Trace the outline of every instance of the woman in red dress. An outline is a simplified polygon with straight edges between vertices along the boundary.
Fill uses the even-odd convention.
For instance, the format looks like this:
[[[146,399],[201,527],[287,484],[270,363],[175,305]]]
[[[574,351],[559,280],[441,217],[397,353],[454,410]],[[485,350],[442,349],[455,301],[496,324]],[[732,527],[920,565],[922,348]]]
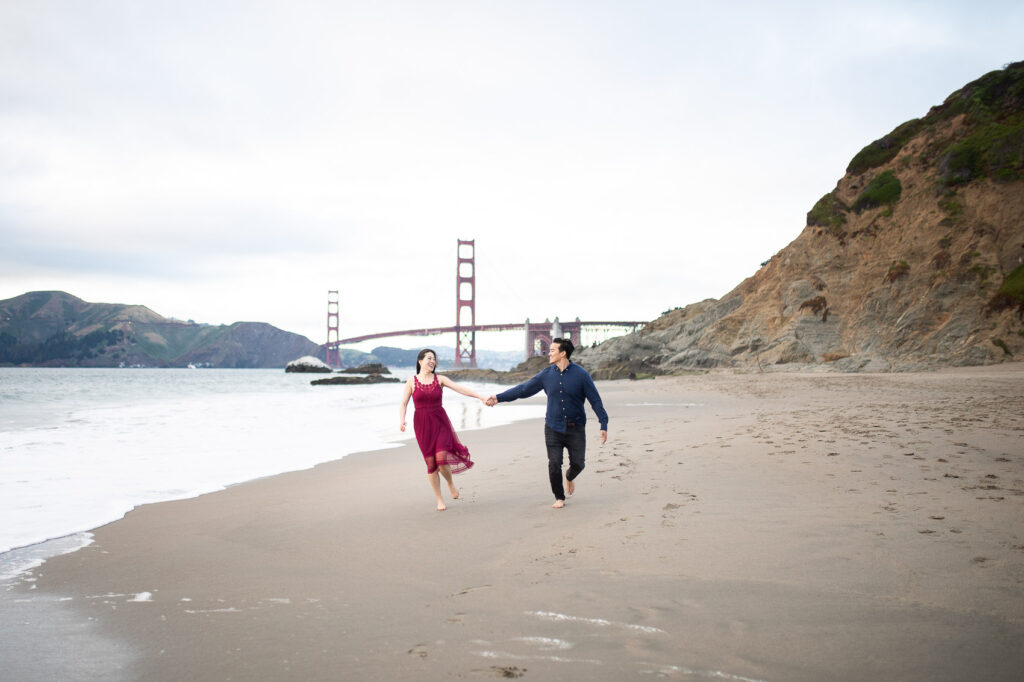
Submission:
[[[460,442],[442,405],[442,388],[447,387],[457,392],[486,402],[485,398],[445,377],[434,373],[437,362],[436,353],[430,349],[424,349],[417,355],[417,373],[406,382],[400,406],[400,430],[404,432],[406,428],[406,411],[410,396],[414,403],[414,432],[426,464],[429,481],[437,499],[437,510],[442,511],[446,509],[441,493],[440,476],[444,477],[449,487],[452,498],[457,500],[459,493],[452,480],[452,475],[467,470],[473,466],[468,449]]]

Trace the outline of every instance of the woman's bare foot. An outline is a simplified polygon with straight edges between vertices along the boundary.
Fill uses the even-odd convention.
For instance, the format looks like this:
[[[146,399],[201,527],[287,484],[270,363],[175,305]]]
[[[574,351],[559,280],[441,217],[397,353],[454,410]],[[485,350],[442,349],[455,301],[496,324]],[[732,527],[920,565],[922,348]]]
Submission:
[[[450,491],[452,499],[458,499],[460,495],[459,490],[454,487],[450,487]]]
[[[563,508],[565,504],[563,500],[556,500],[554,504],[551,506],[554,508]]]
[[[566,479],[566,491],[569,495],[573,495],[575,489],[575,485],[573,481]]]
[[[442,501],[438,501],[437,506],[437,511],[444,511],[446,510],[446,506]]]

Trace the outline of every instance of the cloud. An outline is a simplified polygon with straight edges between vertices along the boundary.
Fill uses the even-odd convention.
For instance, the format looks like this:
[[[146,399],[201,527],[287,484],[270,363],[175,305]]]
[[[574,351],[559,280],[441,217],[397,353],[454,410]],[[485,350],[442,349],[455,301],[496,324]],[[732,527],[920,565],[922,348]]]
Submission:
[[[343,289],[343,322],[355,333],[444,324],[454,316],[452,271],[456,238],[478,239],[478,321],[493,322],[552,316],[642,317],[727,291],[800,233],[807,209],[836,182],[851,157],[863,146],[1008,58],[1022,29],[1022,10],[1003,3],[862,4],[848,7],[803,3],[741,3],[728,8],[696,3],[231,2],[129,3],[41,1],[0,6],[0,298],[42,285],[101,300],[135,299],[165,314],[211,322],[261,318],[322,340],[326,289]],[[980,21],[997,8],[1002,22]]]

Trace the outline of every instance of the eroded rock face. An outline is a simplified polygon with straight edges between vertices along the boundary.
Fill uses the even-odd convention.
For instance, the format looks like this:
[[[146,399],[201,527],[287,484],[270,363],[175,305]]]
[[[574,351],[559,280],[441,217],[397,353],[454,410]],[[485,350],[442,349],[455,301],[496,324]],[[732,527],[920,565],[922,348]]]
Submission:
[[[1024,301],[1013,283],[1024,277],[1024,103],[1024,62],[971,83],[919,121],[908,122],[857,155],[843,178],[811,211],[801,235],[720,300],[711,299],[671,311],[638,332],[579,352],[579,359],[599,378],[618,378],[633,372],[664,373],[715,368],[750,368],[818,367],[843,371],[895,371],[996,363],[1024,357]],[[957,164],[957,150],[989,139],[985,126],[1000,126],[997,141],[1018,155],[980,150],[966,171]]]

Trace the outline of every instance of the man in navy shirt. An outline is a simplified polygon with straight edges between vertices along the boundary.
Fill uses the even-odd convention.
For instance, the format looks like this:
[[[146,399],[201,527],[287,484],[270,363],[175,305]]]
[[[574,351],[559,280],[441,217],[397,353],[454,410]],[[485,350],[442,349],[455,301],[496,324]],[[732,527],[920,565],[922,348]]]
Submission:
[[[492,406],[500,402],[509,402],[534,395],[543,389],[548,398],[545,422],[545,441],[548,455],[550,485],[556,499],[552,507],[563,508],[565,501],[565,491],[572,495],[575,488],[574,480],[585,467],[585,451],[586,447],[584,398],[589,401],[600,422],[600,437],[602,445],[606,442],[608,417],[594,383],[587,370],[569,360],[574,348],[570,339],[555,338],[549,349],[549,366],[527,381],[488,399],[487,404]],[[563,489],[562,476],[563,450],[568,450],[570,465],[565,477],[567,483]]]

